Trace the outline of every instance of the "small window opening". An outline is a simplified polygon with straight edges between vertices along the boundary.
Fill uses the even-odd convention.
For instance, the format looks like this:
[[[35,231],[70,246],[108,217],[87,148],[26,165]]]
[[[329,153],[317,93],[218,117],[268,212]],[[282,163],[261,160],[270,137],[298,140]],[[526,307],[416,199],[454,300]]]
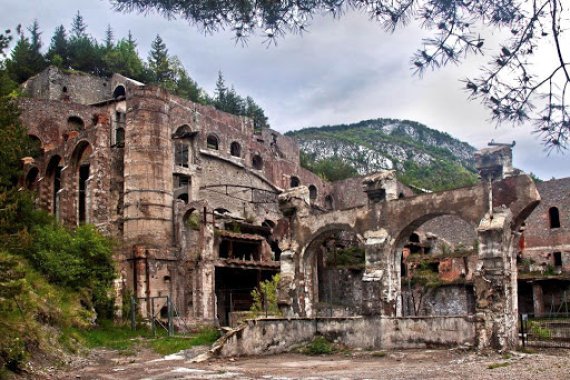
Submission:
[[[559,211],[557,207],[551,207],[549,210],[550,227],[551,229],[556,228],[560,228],[560,222]]]
[[[217,137],[213,135],[209,135],[207,138],[207,148],[209,149],[218,150],[218,139]]]
[[[334,208],[334,201],[332,196],[331,195],[327,195],[325,198],[325,208],[328,210],[333,210]]]
[[[258,170],[262,170],[263,168],[263,160],[261,156],[257,155],[255,155],[252,160],[252,165],[254,169]]]
[[[160,309],[160,317],[163,319],[167,319],[168,317],[168,309],[167,304]]]
[[[63,93],[67,93],[68,92],[68,88],[65,86],[63,86],[62,91]]]
[[[240,144],[236,142],[232,142],[230,148],[230,154],[233,156],[237,157],[241,157],[241,148]]]
[[[315,201],[317,198],[317,189],[314,185],[310,185],[309,188],[309,197],[311,201]]]
[[[248,241],[235,239],[223,239],[220,244],[219,251],[219,257],[222,258],[234,259],[246,261],[260,261],[260,256],[261,246],[260,242],[256,241]]]
[[[75,116],[70,116],[72,117],[69,117],[67,122],[68,126],[68,130],[80,131],[84,129],[84,124],[83,120],[79,117]]]
[[[398,196],[398,199],[403,199],[404,197],[404,193],[402,192],[400,192]]]
[[[125,139],[125,132],[124,128],[118,128],[116,131],[116,146],[119,147],[124,147]]]
[[[300,186],[300,181],[298,177],[294,176],[292,176],[290,180],[290,187],[292,188]]]
[[[126,95],[126,91],[124,86],[120,85],[116,87],[113,93],[113,98],[116,99],[123,97],[123,99]]]
[[[554,252],[553,254],[554,266],[557,267],[561,267],[562,265],[562,257],[561,252]]]

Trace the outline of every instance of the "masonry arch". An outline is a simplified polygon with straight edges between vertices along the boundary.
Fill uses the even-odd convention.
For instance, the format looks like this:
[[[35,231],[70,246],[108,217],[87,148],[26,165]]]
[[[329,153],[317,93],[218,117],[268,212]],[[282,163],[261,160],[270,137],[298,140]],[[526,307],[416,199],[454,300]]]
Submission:
[[[71,160],[70,161],[72,170],[71,174],[72,178],[75,209],[76,224],[83,224],[89,222],[89,205],[91,201],[90,196],[89,182],[91,171],[91,164],[90,159],[93,152],[92,146],[87,140],[81,140],[76,146],[71,156]]]
[[[305,284],[304,304],[301,308],[307,316],[351,316],[361,314],[362,303],[357,300],[362,300],[362,278],[365,266],[364,242],[361,236],[351,226],[344,224],[330,224],[316,232],[302,251],[300,271]]]
[[[84,129],[85,128],[85,124],[82,118],[78,116],[70,116],[67,120],[67,127],[68,131],[80,131]]]
[[[120,84],[116,86],[113,92],[113,99],[124,99],[126,96],[126,90],[124,85]]]
[[[53,155],[50,159],[47,166],[46,173],[48,191],[47,192],[48,194],[47,199],[43,199],[47,205],[47,209],[54,215],[58,218],[60,210],[59,193],[62,188],[62,173],[63,165],[61,156],[57,155]]]
[[[433,212],[422,216],[409,224],[398,233],[390,253],[392,265],[391,271],[392,285],[395,292],[395,316],[452,316],[473,314],[475,309],[475,297],[473,289],[473,274],[478,256],[478,238],[475,225],[454,213]]]
[[[206,143],[206,147],[209,149],[215,150],[219,150],[219,138],[215,134],[211,133],[207,136]]]

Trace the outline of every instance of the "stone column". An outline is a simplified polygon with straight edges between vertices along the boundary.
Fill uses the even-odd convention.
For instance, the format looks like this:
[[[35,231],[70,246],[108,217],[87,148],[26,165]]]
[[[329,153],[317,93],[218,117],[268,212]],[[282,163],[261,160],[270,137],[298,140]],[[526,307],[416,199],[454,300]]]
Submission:
[[[296,316],[305,316],[309,313],[306,309],[305,296],[305,279],[300,276],[301,271],[299,267],[301,264],[301,260],[298,255],[300,251],[298,236],[300,223],[300,219],[309,215],[310,211],[309,189],[305,186],[300,186],[285,191],[279,195],[278,199],[280,211],[289,219],[289,229],[288,236],[279,243],[281,251],[281,279],[278,291],[278,303],[280,308],[284,315],[289,317]]]
[[[364,235],[365,241],[365,271],[362,278],[363,284],[363,314],[369,315],[396,316],[396,290],[394,286],[394,281],[392,260],[390,260],[390,237],[386,230],[381,229],[376,231],[366,231]]]
[[[511,246],[512,238],[510,226],[512,217],[510,210],[504,209],[487,216],[481,221],[477,230],[479,238],[479,258],[476,270],[473,277],[476,300],[476,322],[477,344],[480,349],[489,348],[508,350],[513,348],[518,344],[517,331],[518,310],[517,303],[517,269]]]
[[[295,288],[295,251],[290,249],[282,251],[280,259],[280,280],[277,292],[277,301],[279,308],[285,317],[290,317],[295,315],[295,309],[299,310]]]
[[[541,317],[544,313],[544,309],[543,290],[541,284],[538,282],[533,282],[532,284],[533,302],[533,308],[534,316],[537,317]]]

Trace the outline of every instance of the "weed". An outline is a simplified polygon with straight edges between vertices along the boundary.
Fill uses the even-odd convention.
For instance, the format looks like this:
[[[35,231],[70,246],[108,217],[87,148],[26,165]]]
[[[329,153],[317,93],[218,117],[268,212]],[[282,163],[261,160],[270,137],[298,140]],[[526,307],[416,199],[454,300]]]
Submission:
[[[309,355],[324,355],[333,353],[335,350],[332,343],[328,341],[325,337],[321,336],[317,336],[309,343],[302,348],[299,352]]]
[[[489,364],[487,368],[490,369],[494,369],[498,368],[505,367],[509,366],[511,364],[508,362],[499,362],[495,363]]]
[[[384,351],[376,351],[371,354],[373,356],[371,357],[382,358],[386,356],[386,352]]]

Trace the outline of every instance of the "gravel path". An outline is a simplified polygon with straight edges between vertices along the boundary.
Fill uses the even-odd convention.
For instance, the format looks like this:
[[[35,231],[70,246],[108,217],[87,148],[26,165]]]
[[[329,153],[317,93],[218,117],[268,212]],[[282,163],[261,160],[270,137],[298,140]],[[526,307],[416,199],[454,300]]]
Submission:
[[[71,368],[65,371],[45,371],[40,377],[36,373],[34,378],[53,379],[118,379],[122,380],[147,379],[157,380],[168,379],[258,379],[277,380],[300,379],[312,380],[329,379],[452,379],[532,380],[541,379],[555,380],[570,379],[570,350],[558,349],[549,349],[530,354],[515,352],[504,355],[493,353],[483,355],[471,351],[451,350],[414,350],[387,352],[354,352],[324,356],[308,356],[297,354],[285,354],[273,356],[229,359],[217,359],[202,363],[191,363],[184,355],[172,355],[162,359],[149,352],[143,352],[134,357],[119,356],[116,352],[99,350],[92,352],[89,358],[73,363]]]

